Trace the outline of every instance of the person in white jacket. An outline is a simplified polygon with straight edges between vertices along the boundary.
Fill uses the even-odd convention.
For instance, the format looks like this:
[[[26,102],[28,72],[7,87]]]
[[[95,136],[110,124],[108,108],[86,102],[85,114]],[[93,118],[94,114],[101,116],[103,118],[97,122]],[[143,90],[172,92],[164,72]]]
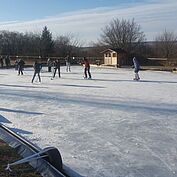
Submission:
[[[71,72],[71,59],[69,55],[67,55],[66,59],[65,57],[66,67],[66,72]]]
[[[133,56],[133,64],[135,75],[134,81],[135,80],[140,80],[140,78],[138,73],[140,69],[140,66],[138,61],[135,56],[134,58]]]

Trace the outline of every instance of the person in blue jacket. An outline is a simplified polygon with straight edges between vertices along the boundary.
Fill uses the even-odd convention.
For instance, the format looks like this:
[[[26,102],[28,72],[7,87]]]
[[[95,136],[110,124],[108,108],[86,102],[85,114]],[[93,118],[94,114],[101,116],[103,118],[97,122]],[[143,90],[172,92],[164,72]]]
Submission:
[[[138,73],[140,69],[140,66],[138,61],[135,56],[133,59],[133,64],[135,75],[134,81],[135,80],[140,80],[139,74]]]

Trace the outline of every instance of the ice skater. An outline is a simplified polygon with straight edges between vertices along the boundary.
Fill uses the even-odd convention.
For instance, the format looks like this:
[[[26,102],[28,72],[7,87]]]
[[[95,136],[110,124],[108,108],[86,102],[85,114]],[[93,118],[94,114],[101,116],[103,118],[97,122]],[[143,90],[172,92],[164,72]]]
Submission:
[[[52,78],[51,78],[52,80],[55,76],[58,69],[58,71],[59,79],[61,77],[60,72],[60,61],[58,59],[54,61],[54,73]]]
[[[66,72],[71,72],[71,61],[69,60],[71,60],[68,54],[66,58],[65,57],[66,67]]]
[[[8,69],[11,64],[10,60],[10,56],[8,54],[5,58],[6,69],[7,67]]]
[[[52,62],[50,58],[48,58],[47,63],[48,68],[48,72],[51,72],[52,64]]]
[[[20,59],[17,64],[18,71],[18,75],[21,75],[19,74],[23,75],[23,72],[25,64],[24,60]]]
[[[18,68],[19,59],[16,59],[14,63],[15,69],[17,72]]]
[[[33,83],[34,80],[37,73],[39,80],[40,83],[41,81],[40,72],[42,68],[42,66],[39,62],[38,64],[38,61],[35,61],[33,66],[34,70],[34,74],[31,82]]]
[[[93,78],[91,76],[90,69],[90,65],[89,61],[85,56],[84,59],[84,79],[87,79],[87,72],[89,77],[88,79],[89,79]]]
[[[3,68],[4,64],[3,57],[1,55],[0,60],[1,68]]]
[[[132,80],[138,80],[136,81],[140,80],[139,74],[138,73],[140,69],[140,66],[138,61],[135,56],[133,59],[133,65],[135,74],[135,78]]]

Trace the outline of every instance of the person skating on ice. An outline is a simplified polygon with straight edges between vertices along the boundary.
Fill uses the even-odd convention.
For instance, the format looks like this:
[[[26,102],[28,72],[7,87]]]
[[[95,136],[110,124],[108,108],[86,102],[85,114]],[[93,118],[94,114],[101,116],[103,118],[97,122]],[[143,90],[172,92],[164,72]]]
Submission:
[[[90,65],[89,61],[85,56],[84,58],[84,78],[87,79],[88,77],[87,76],[87,72],[90,80],[92,77],[91,76],[90,69]]]
[[[4,64],[3,57],[1,55],[0,60],[1,68],[3,68]]]
[[[71,59],[69,55],[67,55],[66,59],[65,57],[66,67],[66,72],[71,72]]]
[[[55,76],[58,69],[58,71],[59,79],[61,77],[60,72],[60,61],[58,59],[54,61],[54,70],[53,79]]]
[[[47,63],[48,68],[48,72],[51,72],[52,64],[52,62],[50,58],[48,58]]]
[[[24,60],[20,59],[17,64],[18,71],[18,75],[21,75],[19,74],[23,75],[23,72],[25,64]]]
[[[39,81],[40,83],[41,81],[40,72],[42,68],[42,66],[39,62],[38,64],[38,61],[35,61],[33,66],[34,70],[34,74],[31,82],[33,83],[33,82],[37,73]]]
[[[140,80],[139,74],[138,73],[140,69],[140,66],[138,61],[135,56],[134,58],[133,56],[133,64],[135,75],[134,80],[138,80],[136,81]]]

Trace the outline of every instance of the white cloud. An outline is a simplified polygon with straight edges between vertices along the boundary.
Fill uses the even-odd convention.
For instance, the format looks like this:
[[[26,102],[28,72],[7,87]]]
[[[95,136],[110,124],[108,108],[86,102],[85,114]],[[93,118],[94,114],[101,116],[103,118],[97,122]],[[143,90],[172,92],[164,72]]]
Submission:
[[[6,25],[16,23],[19,21],[2,21],[4,22],[0,22],[0,25]]]
[[[44,26],[47,25],[49,29],[53,32],[54,35],[60,35],[69,33],[73,33],[79,35],[79,37],[87,42],[92,41],[96,41],[101,33],[101,29],[107,24],[114,18],[118,18],[123,19],[121,18],[129,19],[134,18],[137,23],[141,25],[142,29],[145,33],[148,40],[152,40],[155,36],[157,34],[163,31],[165,28],[169,30],[176,31],[177,33],[177,25],[176,21],[177,11],[176,12],[177,6],[177,0],[169,0],[168,2],[164,0],[158,1],[151,1],[151,3],[142,4],[130,5],[126,7],[125,6],[121,7],[105,7],[87,10],[83,10],[62,14],[55,16],[31,21],[21,22],[4,22],[0,23],[0,30],[4,29],[14,31],[18,31],[22,32],[29,31],[41,31]]]

